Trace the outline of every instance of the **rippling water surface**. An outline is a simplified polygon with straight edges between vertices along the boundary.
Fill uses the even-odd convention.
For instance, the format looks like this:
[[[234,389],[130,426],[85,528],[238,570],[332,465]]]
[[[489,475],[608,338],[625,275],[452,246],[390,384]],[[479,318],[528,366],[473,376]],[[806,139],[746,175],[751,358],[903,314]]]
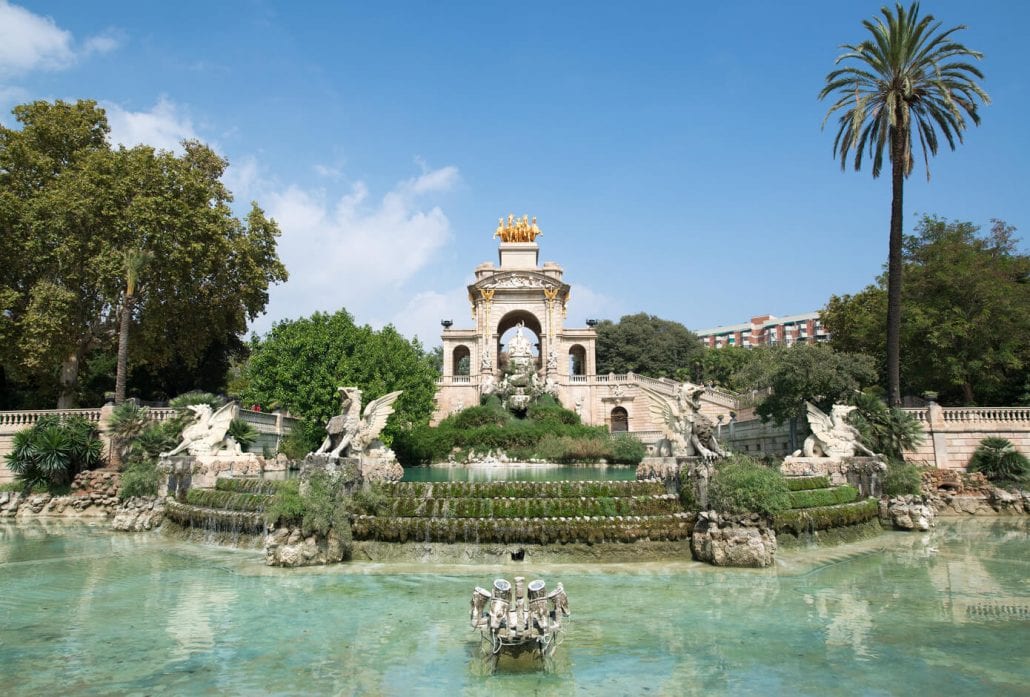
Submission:
[[[264,568],[259,554],[174,542],[156,534],[114,534],[103,526],[29,523],[0,525],[0,658],[4,695],[195,695],[286,694],[450,695],[913,694],[1027,695],[1030,684],[1030,522],[1021,521],[944,523],[932,534],[887,533],[876,539],[842,548],[785,553],[774,570],[722,570],[691,562],[641,565],[487,566],[391,566],[360,564],[292,571]],[[529,665],[506,665],[496,675],[483,675],[474,634],[466,626],[471,588],[514,573],[566,584],[574,619],[548,673]]]

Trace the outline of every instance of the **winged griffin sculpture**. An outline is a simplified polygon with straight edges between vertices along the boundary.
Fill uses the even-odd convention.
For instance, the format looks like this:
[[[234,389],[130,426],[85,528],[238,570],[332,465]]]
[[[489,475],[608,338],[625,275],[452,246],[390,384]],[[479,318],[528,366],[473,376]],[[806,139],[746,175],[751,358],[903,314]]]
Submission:
[[[227,433],[235,414],[235,403],[230,402],[216,411],[206,404],[189,405],[187,408],[195,414],[195,421],[184,428],[181,442],[172,450],[161,455],[172,456],[187,450],[191,455],[228,454],[240,455],[241,450],[239,443]]]
[[[362,391],[355,387],[340,387],[341,399],[341,409],[340,414],[331,418],[327,425],[327,436],[315,454],[327,454],[330,458],[353,456],[358,456],[367,451],[376,440],[384,427],[388,418],[394,411],[393,405],[404,391],[395,391],[370,402],[361,413],[361,401]]]
[[[857,429],[845,420],[847,415],[856,409],[856,407],[837,404],[832,405],[830,416],[826,414],[811,402],[806,402],[807,416],[812,434],[805,439],[803,446],[804,457],[822,457],[837,458],[854,456],[857,450],[875,458],[874,453],[859,442],[860,435]],[[798,456],[803,451],[798,451],[793,455]]]
[[[726,456],[726,452],[721,448],[716,439],[715,428],[711,420],[700,412],[700,397],[704,392],[704,388],[685,381],[676,391],[675,397],[669,397],[644,384],[638,386],[649,399],[649,408],[653,417],[664,426],[665,440],[659,444],[658,455],[662,455],[667,451],[669,456],[698,456],[707,459]]]

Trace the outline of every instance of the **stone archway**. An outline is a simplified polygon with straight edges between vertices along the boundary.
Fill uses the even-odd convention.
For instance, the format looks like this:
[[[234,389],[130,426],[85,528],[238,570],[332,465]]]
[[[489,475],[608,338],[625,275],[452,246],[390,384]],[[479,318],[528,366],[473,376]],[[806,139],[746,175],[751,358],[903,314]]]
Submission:
[[[569,348],[569,359],[568,374],[571,376],[581,376],[586,375],[586,350],[581,344],[576,344]]]
[[[533,313],[521,309],[511,311],[502,316],[498,322],[495,335],[496,339],[495,352],[495,365],[502,366],[502,349],[506,335],[520,324],[524,326],[525,331],[535,336],[535,342],[532,336],[528,337],[533,345],[537,370],[540,366],[540,357],[544,350],[543,343],[544,339],[541,322]]]
[[[467,376],[471,374],[471,352],[468,346],[464,345],[457,345],[452,352],[452,375],[459,376]]]
[[[615,433],[623,433],[629,431],[629,419],[627,410],[624,407],[618,406],[612,409],[610,417],[610,432]]]

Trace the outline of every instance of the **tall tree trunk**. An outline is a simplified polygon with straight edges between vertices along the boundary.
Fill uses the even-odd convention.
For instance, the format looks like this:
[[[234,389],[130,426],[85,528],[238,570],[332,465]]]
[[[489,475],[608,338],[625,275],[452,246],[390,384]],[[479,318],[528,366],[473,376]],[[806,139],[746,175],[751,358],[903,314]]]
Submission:
[[[888,264],[888,293],[886,345],[887,361],[888,397],[890,406],[901,406],[900,369],[900,342],[901,324],[903,213],[903,193],[906,164],[904,137],[908,129],[900,126],[899,115],[899,127],[891,128],[892,196]]]
[[[60,381],[61,391],[58,399],[57,408],[62,410],[76,407],[76,393],[80,359],[78,351],[74,351],[62,363],[60,374]]]
[[[129,330],[131,319],[132,306],[134,301],[134,295],[126,294],[120,320],[120,327],[117,360],[115,392],[115,404],[120,404],[125,401],[126,393],[127,358],[128,352]]]

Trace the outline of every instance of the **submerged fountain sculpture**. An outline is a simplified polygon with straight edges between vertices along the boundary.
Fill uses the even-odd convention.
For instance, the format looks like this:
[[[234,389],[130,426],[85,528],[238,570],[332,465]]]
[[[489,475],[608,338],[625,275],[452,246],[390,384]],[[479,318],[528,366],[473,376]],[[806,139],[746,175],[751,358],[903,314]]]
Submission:
[[[516,576],[514,588],[508,580],[499,578],[494,581],[492,591],[477,586],[472,594],[470,615],[471,627],[480,631],[483,642],[484,657],[494,669],[501,654],[515,657],[531,652],[538,659],[549,658],[564,638],[563,618],[570,616],[567,597],[561,582],[548,594],[544,580],[535,580],[526,585],[524,577]]]

